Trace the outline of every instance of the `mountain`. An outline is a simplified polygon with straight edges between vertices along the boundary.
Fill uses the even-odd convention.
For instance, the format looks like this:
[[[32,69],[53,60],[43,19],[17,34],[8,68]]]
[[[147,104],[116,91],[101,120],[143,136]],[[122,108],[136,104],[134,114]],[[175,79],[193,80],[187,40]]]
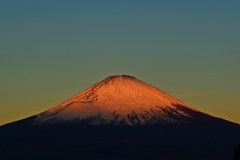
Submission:
[[[78,123],[78,125],[93,125],[91,126],[104,125],[119,126],[128,125],[130,126],[135,125],[176,124],[180,124],[196,122],[202,123],[208,118],[214,118],[178,100],[157,88],[139,80],[131,76],[125,75],[110,76],[71,98],[53,108],[34,116],[33,120],[30,121],[31,125],[61,124],[72,123]]]
[[[160,159],[207,160],[214,159],[223,160],[232,159],[234,151],[240,141],[240,125],[210,115],[202,112],[180,101],[157,88],[128,75],[115,76],[110,76],[53,108],[25,119],[10,123],[0,127],[0,159],[47,159],[84,159]]]
[[[195,119],[195,116],[188,111],[195,112],[198,114],[204,114],[178,100],[158,89],[131,76],[124,75],[122,76],[111,76],[96,84],[57,106],[42,113],[37,115],[37,117],[32,124],[51,124],[69,122],[76,122],[87,125],[115,125],[119,126],[126,125],[149,125],[154,124],[177,123],[188,123],[189,119]]]

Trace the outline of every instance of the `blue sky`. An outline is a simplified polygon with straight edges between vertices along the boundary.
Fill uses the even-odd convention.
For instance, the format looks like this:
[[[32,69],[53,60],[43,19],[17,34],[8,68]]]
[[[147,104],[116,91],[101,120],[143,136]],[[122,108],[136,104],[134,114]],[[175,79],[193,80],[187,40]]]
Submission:
[[[176,1],[76,1],[49,0],[36,1],[32,0],[13,1],[1,0],[0,5],[0,98],[0,125],[15,120],[39,113],[58,104],[110,75],[123,74],[130,74],[161,89],[179,99],[204,112],[236,122],[240,123],[240,88],[239,84],[240,78],[240,20],[240,1],[235,0],[229,1],[218,0],[198,1],[194,0]]]

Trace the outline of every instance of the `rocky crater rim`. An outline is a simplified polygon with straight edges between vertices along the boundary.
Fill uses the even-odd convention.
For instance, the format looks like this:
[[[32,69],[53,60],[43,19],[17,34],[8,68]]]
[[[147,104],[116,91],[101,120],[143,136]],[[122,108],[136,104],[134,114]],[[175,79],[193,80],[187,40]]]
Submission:
[[[126,79],[137,79],[133,76],[129,75],[122,74],[124,75],[117,75],[109,76],[105,79],[117,79],[121,78]]]

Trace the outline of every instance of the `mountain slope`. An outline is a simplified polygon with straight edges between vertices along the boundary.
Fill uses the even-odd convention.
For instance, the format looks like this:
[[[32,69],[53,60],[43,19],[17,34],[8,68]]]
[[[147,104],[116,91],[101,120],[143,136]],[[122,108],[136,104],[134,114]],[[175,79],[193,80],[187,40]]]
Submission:
[[[53,124],[69,122],[76,122],[88,125],[136,125],[182,123],[188,123],[188,119],[194,119],[196,118],[183,109],[178,108],[184,108],[198,113],[205,114],[190,106],[180,101],[160,90],[154,87],[131,76],[123,75],[121,76],[111,76],[92,86],[86,90],[67,100],[59,105],[40,114],[36,115],[37,117],[33,123],[34,125],[45,124]]]

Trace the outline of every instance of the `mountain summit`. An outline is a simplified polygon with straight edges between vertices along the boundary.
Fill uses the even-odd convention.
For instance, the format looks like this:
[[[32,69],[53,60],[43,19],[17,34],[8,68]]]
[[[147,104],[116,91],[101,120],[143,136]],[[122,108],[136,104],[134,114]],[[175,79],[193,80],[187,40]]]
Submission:
[[[202,115],[207,116],[207,115],[167,94],[159,89],[133,77],[134,76],[122,75],[118,75],[114,76],[110,76],[99,82],[82,92],[76,95],[55,107],[37,115],[33,122],[34,125],[49,124],[68,123],[72,122],[84,125],[113,125],[117,126],[128,125],[148,125],[157,124],[188,123],[193,120],[197,119],[196,115]]]

